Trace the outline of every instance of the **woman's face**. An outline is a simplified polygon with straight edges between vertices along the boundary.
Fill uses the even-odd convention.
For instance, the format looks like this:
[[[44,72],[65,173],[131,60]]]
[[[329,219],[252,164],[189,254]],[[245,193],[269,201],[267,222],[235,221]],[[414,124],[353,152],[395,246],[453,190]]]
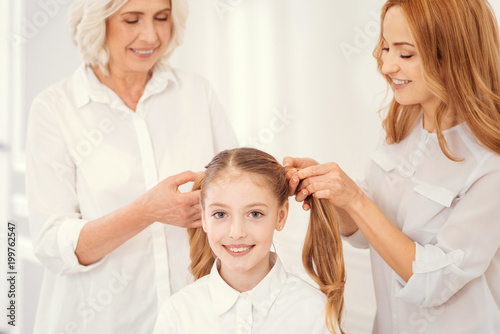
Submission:
[[[269,271],[269,256],[274,234],[274,229],[285,224],[288,211],[288,202],[282,205],[279,204],[275,194],[271,191],[262,177],[258,175],[229,173],[210,185],[206,191],[202,217],[203,227],[207,234],[211,248],[221,262],[220,275],[227,280],[231,280],[235,273],[240,277],[242,273],[249,277],[258,277],[263,278]]]
[[[411,105],[420,104],[424,110],[434,111],[438,102],[438,98],[431,93],[423,79],[421,61],[416,49],[415,44],[402,12],[399,6],[395,6],[390,8],[386,14],[383,25],[383,36],[384,42],[382,58],[383,63],[382,72],[387,75],[392,79],[392,87],[394,91],[394,96],[397,102],[402,105]]]
[[[141,74],[148,73],[164,53],[169,43],[171,36],[172,25],[171,20],[171,9],[170,0],[130,0],[124,5],[118,11],[108,18],[107,23],[107,34],[106,43],[109,50],[109,66],[111,74],[118,72],[123,74],[132,73]]]

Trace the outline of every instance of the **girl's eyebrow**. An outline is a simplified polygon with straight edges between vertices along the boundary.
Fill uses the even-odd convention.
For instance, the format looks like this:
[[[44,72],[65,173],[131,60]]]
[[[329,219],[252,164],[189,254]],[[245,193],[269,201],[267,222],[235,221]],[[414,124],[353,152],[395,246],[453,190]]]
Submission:
[[[259,206],[262,207],[268,207],[268,205],[264,203],[260,202],[255,202],[257,203],[252,203],[247,205],[246,208],[255,207]]]
[[[267,207],[269,206],[265,203],[261,202],[255,202],[257,203],[252,203],[245,206],[245,208],[255,207],[259,206],[263,207]],[[229,206],[222,203],[218,203],[216,202],[208,205],[208,207],[219,207],[228,208]]]
[[[228,206],[224,204],[215,202],[216,203],[212,203],[207,206],[209,207],[222,207],[227,208]]]

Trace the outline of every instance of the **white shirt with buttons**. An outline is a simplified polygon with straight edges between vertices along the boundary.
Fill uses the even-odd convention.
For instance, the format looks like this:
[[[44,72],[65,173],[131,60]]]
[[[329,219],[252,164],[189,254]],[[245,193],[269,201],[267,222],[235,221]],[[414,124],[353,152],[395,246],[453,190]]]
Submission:
[[[302,334],[306,333],[317,334],[329,333],[326,327],[325,318],[326,296],[316,288],[299,278],[285,271],[281,262],[274,252],[271,260],[276,262],[266,277],[252,290],[241,293],[230,287],[219,275],[217,264],[214,264],[210,274],[201,278],[174,295],[165,303],[160,311],[154,334],[251,334]]]
[[[156,70],[147,85],[135,111],[130,110],[112,90],[100,83],[90,68],[82,66],[69,78],[45,90],[33,102],[28,126],[26,178],[31,230],[35,254],[45,269],[34,333],[152,333],[159,307],[168,297],[192,281],[189,271],[189,248],[186,230],[156,222],[136,235],[98,262],[89,266],[80,265],[74,253],[81,230],[86,223],[126,205],[167,177],[188,170],[201,171],[218,151],[237,146],[236,137],[209,83],[200,77],[165,66]]]
[[[454,333],[483,334],[500,332],[500,156],[482,147],[471,134],[467,126],[463,123],[445,131],[444,135],[452,153],[464,161],[454,163],[442,153],[435,133],[429,133],[424,129],[421,118],[408,137],[398,144],[385,144],[385,133],[371,160],[360,186],[394,225],[415,242],[416,256],[413,266],[413,275],[406,284],[384,261],[372,248],[370,253],[377,304],[377,312],[373,332],[387,334],[422,333],[429,334]],[[359,247],[371,247],[360,231],[345,239],[353,245]]]

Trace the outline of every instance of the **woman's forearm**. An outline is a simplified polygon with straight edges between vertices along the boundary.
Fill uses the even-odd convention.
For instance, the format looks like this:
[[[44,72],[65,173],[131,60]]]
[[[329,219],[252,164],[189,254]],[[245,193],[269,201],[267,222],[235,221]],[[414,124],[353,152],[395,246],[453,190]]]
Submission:
[[[394,226],[377,206],[365,195],[358,201],[348,208],[344,208],[371,245],[384,260],[403,280],[408,281],[413,274],[412,265],[415,258],[416,248],[414,242]],[[349,235],[348,231],[343,230],[343,232]]]
[[[346,210],[337,207],[336,210],[340,217],[340,229],[343,235],[348,236],[352,235],[353,234],[358,231],[358,227],[353,219]]]
[[[152,224],[155,221],[144,214],[142,207],[138,201],[135,201],[130,204],[114,211],[100,218],[88,222],[83,228],[80,233],[75,253],[81,265],[90,265],[97,262],[131,238]]]
[[[178,189],[181,185],[195,180],[199,174],[188,171],[176,175],[170,176],[129,204],[102,217],[87,223],[81,231],[75,252],[80,264],[89,265],[98,261],[128,240],[155,222],[173,225],[184,228],[201,226],[200,215],[199,191],[181,193]]]

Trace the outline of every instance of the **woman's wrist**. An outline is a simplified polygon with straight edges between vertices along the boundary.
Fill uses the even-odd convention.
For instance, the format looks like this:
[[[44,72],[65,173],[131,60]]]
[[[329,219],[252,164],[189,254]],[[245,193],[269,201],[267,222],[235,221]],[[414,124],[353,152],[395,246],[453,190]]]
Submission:
[[[138,223],[141,227],[145,228],[157,221],[158,221],[158,217],[155,215],[153,210],[151,210],[147,200],[144,195],[138,198],[134,201],[128,205],[127,211],[129,211],[130,215],[133,216]]]
[[[368,205],[371,201],[371,199],[363,192],[359,189],[359,193],[358,194],[344,209],[352,218],[359,217],[365,216],[363,212],[365,212]]]

